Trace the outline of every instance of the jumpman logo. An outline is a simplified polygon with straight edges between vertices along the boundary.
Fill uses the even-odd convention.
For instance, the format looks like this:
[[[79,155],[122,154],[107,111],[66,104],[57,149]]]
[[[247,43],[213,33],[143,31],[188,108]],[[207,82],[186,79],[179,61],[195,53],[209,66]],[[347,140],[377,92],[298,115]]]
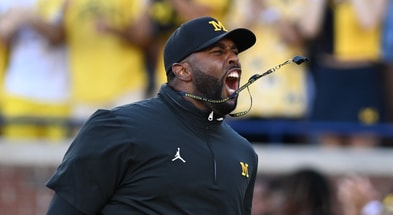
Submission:
[[[180,149],[178,146],[177,151],[173,159],[171,160],[174,161],[176,160],[179,159],[184,163],[186,162],[180,155]]]

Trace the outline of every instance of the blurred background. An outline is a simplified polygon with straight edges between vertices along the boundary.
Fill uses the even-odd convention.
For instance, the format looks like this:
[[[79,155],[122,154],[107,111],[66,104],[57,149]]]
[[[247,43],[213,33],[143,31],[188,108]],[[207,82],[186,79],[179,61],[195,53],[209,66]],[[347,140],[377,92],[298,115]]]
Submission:
[[[162,52],[166,40],[174,29],[187,20],[200,16],[214,16],[228,28],[245,27],[250,29],[257,35],[257,42],[252,48],[239,55],[242,65],[242,85],[254,74],[260,74],[296,56],[305,56],[310,60],[300,65],[289,64],[260,79],[241,92],[236,112],[250,110],[247,115],[235,118],[227,117],[226,121],[238,132],[252,142],[259,156],[259,170],[254,196],[253,215],[316,215],[361,215],[393,214],[393,0],[388,0],[140,0],[0,0],[0,212],[5,215],[38,215],[45,214],[53,193],[44,185],[60,163],[69,145],[86,119],[97,109],[106,109],[155,96],[160,86],[166,82]]]

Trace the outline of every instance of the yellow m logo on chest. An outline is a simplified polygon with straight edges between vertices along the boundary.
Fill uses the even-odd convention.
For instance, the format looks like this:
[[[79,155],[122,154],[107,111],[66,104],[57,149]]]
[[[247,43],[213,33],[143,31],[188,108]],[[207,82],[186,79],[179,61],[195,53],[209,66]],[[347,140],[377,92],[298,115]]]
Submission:
[[[218,21],[210,21],[209,24],[210,24],[214,27],[214,31],[223,31],[227,32],[228,31],[222,23]]]
[[[248,178],[249,178],[248,168],[248,164],[243,162],[240,162],[242,173],[241,172],[242,176],[244,176]]]

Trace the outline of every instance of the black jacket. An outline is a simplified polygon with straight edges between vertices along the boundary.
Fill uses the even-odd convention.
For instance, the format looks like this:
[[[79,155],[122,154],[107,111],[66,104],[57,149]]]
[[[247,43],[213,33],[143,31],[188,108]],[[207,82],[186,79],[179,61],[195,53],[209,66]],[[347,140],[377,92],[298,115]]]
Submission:
[[[146,214],[150,215],[159,214],[171,215],[184,214],[206,215],[211,214],[239,215],[250,214],[252,201],[253,188],[257,171],[258,158],[251,144],[220,119],[208,120],[209,112],[200,111],[165,84],[156,98],[150,99],[109,110],[98,110],[84,125],[66,153],[63,161],[52,178],[48,181],[47,186],[55,191],[57,197],[66,202],[75,209],[86,214]],[[50,211],[56,211],[56,204],[52,204]]]

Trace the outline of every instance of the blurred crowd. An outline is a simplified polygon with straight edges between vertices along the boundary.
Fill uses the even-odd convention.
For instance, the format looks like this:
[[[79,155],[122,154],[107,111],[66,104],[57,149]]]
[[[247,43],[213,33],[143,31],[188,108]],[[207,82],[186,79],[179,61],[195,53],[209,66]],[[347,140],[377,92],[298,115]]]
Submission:
[[[366,176],[353,174],[332,176],[327,174],[320,170],[312,167],[301,167],[285,174],[273,175],[259,175],[254,188],[254,195],[252,211],[252,215],[393,215],[393,183],[383,189],[378,188],[377,184],[370,178]]]
[[[278,71],[259,80],[249,87],[249,93],[242,91],[237,110],[242,111],[251,107],[249,114],[238,119],[278,120],[351,123],[370,125],[393,122],[393,0],[234,0],[109,0],[0,0],[0,137],[10,139],[30,139],[41,138],[53,140],[62,140],[73,135],[81,124],[98,108],[110,108],[154,96],[160,85],[166,82],[163,66],[162,49],[170,33],[182,22],[200,16],[212,16],[220,20],[227,28],[242,27],[250,28],[257,36],[257,43],[252,49],[240,55],[243,69],[243,84],[254,74],[259,74],[295,56],[306,56],[311,60],[303,65],[289,64]],[[318,135],[312,141],[329,146],[375,146],[381,144],[380,136],[367,132],[357,132],[344,135],[338,132],[326,132]]]
[[[98,108],[108,108],[155,96],[160,85],[166,82],[162,56],[162,49],[170,33],[182,22],[200,16],[212,16],[220,20],[227,28],[242,27],[250,28],[258,37],[254,47],[240,55],[243,70],[242,84],[255,74],[259,74],[295,56],[306,56],[311,60],[303,65],[290,64],[256,82],[241,94],[236,111],[243,111],[251,108],[249,114],[234,120],[256,119],[263,121],[277,120],[346,123],[373,125],[393,122],[393,0],[173,0],[0,0],[0,138],[16,140],[48,139],[53,142],[60,141],[73,136],[83,122]],[[275,178],[259,176],[255,186],[253,215],[393,215],[393,189],[382,192],[376,189],[367,177],[352,175],[333,179],[314,169],[301,169]],[[313,140],[301,139],[305,142],[311,141],[328,146],[350,146],[371,147],[381,145],[381,137],[369,132],[342,133],[333,131],[318,134]]]

